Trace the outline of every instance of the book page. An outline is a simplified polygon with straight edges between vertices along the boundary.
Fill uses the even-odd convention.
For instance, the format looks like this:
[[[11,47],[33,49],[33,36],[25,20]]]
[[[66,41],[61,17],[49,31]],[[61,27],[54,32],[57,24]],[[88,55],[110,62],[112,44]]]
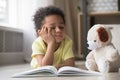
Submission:
[[[101,73],[93,71],[90,71],[78,68],[69,66],[67,66],[60,68],[58,71],[58,75],[101,75]]]
[[[55,75],[53,76],[57,75],[57,69],[53,66],[44,66],[39,68],[26,71],[14,74],[13,77],[26,76],[48,76],[51,75],[49,76],[53,75]]]

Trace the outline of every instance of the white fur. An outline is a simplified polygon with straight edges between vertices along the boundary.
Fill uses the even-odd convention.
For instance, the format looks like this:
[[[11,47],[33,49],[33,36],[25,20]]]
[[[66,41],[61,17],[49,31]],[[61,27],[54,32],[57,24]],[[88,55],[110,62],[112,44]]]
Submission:
[[[110,30],[108,29],[103,25],[97,24],[98,25],[94,25],[88,32],[87,41],[89,42],[87,42],[89,46],[89,47],[87,48],[91,50],[89,54],[87,55],[85,64],[87,69],[90,70],[104,72],[111,72],[118,71],[118,70],[120,66],[120,55],[119,55],[117,50],[115,48],[113,44],[111,43],[112,37]],[[107,31],[109,38],[106,42],[104,42],[100,41],[98,35],[97,30],[101,27],[102,27]]]

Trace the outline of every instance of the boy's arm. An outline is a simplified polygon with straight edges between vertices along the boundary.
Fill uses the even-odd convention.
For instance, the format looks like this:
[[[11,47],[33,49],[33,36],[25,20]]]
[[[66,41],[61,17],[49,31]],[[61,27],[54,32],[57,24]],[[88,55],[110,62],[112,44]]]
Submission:
[[[70,58],[64,61],[64,62],[65,63],[56,65],[54,66],[58,69],[64,66],[75,66],[75,60],[73,56],[72,58]]]
[[[38,63],[39,66],[52,65],[53,63],[54,57],[54,53],[56,45],[56,43],[55,39],[52,34],[52,29],[50,28],[48,28],[44,25],[41,30],[38,30],[39,37],[40,36],[41,36],[43,40],[46,44],[47,48],[47,50],[45,54],[46,55],[38,55],[36,56]]]
[[[53,64],[54,56],[54,48],[52,47],[55,47],[51,44],[52,45],[48,45],[47,50],[45,55],[41,55],[41,54],[36,55],[36,58],[39,66],[52,65]]]

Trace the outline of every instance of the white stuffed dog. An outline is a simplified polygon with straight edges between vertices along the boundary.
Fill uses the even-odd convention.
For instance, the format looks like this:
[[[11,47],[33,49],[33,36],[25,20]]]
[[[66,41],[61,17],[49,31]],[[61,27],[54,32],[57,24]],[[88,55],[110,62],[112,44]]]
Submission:
[[[85,65],[88,70],[103,72],[115,72],[119,71],[120,63],[120,56],[117,50],[118,49],[115,49],[114,45],[111,43],[112,37],[110,30],[103,25],[99,24],[97,24],[93,26],[88,32],[87,38],[88,48],[89,49],[92,51],[88,53],[90,54],[87,55]]]

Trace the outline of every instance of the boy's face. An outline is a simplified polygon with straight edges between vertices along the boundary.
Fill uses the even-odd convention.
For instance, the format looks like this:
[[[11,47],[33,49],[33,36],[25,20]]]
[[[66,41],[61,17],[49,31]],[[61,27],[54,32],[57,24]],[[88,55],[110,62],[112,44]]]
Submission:
[[[57,43],[59,43],[64,39],[65,33],[65,24],[61,16],[55,15],[48,15],[50,16],[46,16],[44,20],[43,25],[45,25],[46,28],[50,28],[51,30],[51,32]]]

